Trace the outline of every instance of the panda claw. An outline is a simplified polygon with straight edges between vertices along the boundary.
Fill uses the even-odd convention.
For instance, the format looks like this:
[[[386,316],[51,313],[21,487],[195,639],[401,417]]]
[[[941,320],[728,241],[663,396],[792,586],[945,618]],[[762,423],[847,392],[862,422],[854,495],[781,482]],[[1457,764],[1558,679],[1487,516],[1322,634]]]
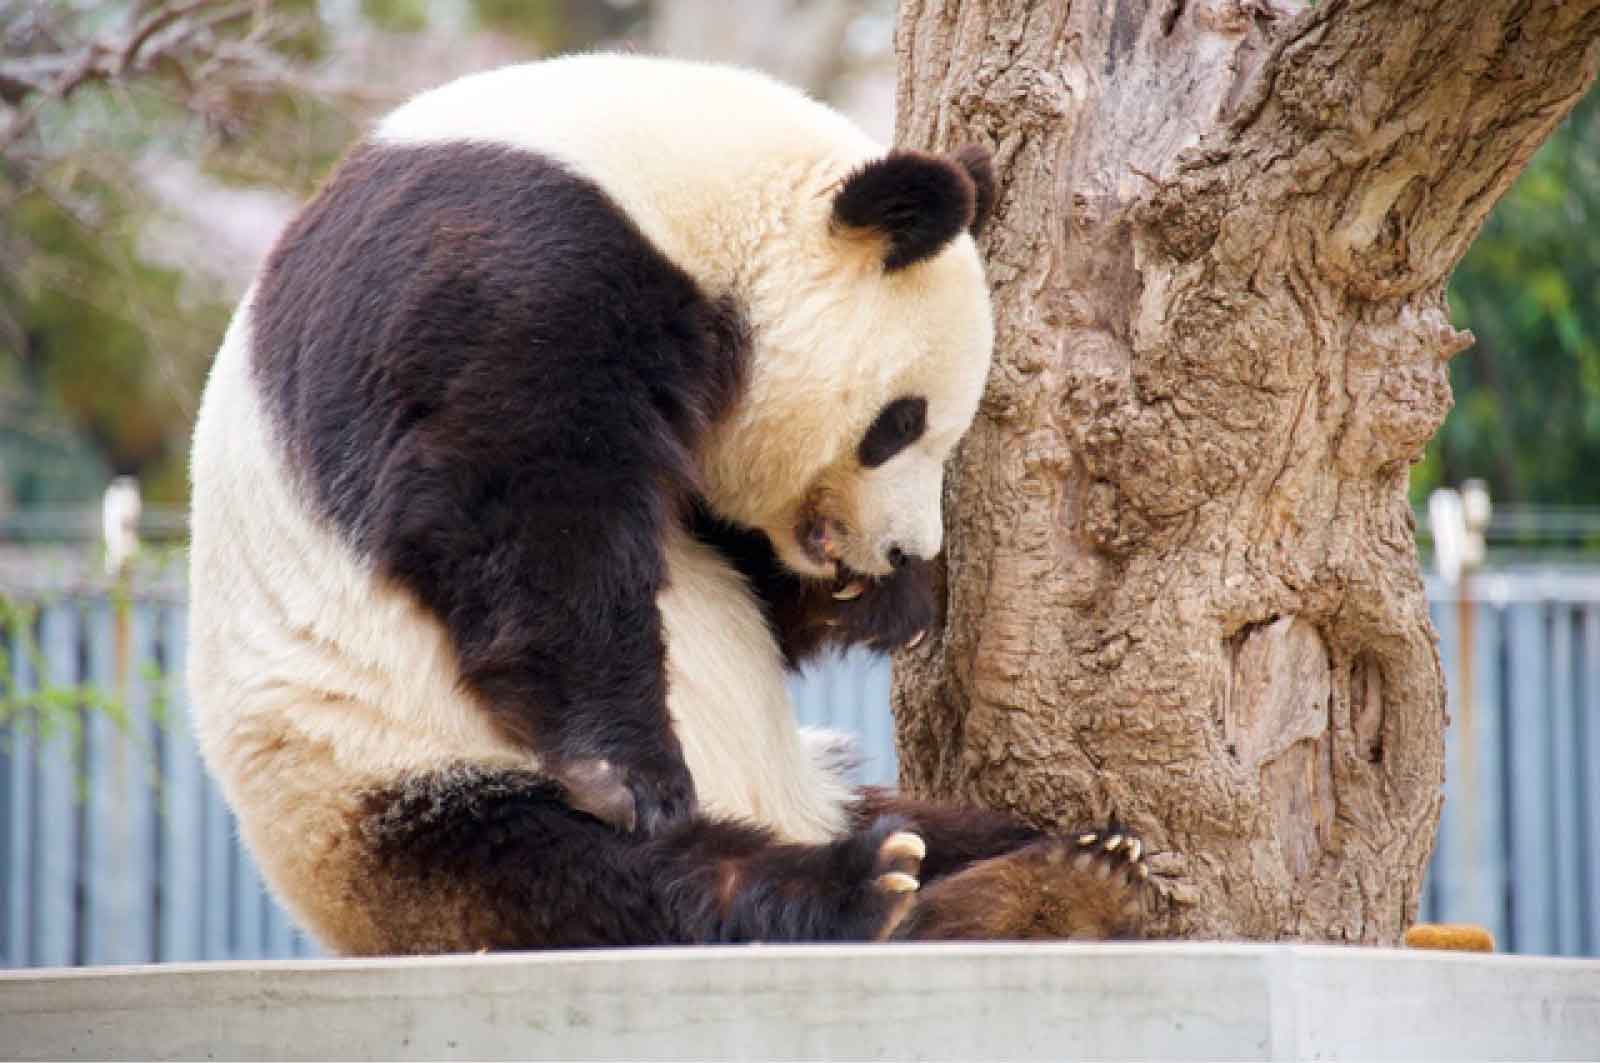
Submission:
[[[1127,858],[1130,863],[1136,864],[1139,862],[1142,851],[1142,842],[1137,838],[1133,838],[1128,841],[1127,848]]]
[[[916,649],[924,640],[928,631],[924,629],[917,632],[903,647],[907,650]]]
[[[904,872],[892,871],[879,876],[877,882],[884,890],[894,893],[908,893],[917,891],[921,886],[917,878]]]
[[[867,585],[865,579],[857,579],[832,592],[833,599],[841,601],[849,601],[858,598],[865,590]]]
[[[1087,832],[1079,835],[1076,839],[1077,844],[1081,847],[1085,847],[1092,846],[1098,839],[1098,834],[1093,832]]]
[[[893,859],[908,858],[919,862],[926,858],[927,852],[926,844],[919,835],[908,831],[897,831],[886,839],[880,849],[880,855]]]
[[[1114,852],[1123,844],[1123,836],[1120,834],[1112,834],[1104,843],[1104,849],[1108,852]]]

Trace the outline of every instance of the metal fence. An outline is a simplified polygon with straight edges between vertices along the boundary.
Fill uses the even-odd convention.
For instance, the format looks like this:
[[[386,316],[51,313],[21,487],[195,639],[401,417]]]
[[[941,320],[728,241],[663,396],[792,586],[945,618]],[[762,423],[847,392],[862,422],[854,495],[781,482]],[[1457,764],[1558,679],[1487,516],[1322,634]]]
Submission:
[[[122,598],[84,590],[0,600],[4,604],[0,705],[7,723],[0,731],[0,966],[59,965],[296,956],[316,950],[272,902],[241,845],[228,811],[203,771],[187,729],[182,683],[185,615],[181,594],[168,591]],[[1535,570],[1479,575],[1460,592],[1430,588],[1452,699],[1446,809],[1424,899],[1424,918],[1478,922],[1491,927],[1504,950],[1534,953],[1600,955],[1600,586],[1600,571]],[[886,661],[855,652],[793,683],[801,723],[853,731],[862,738],[864,781],[891,782],[895,773]]]
[[[10,704],[15,718],[0,738],[0,962],[13,967],[293,956],[313,952],[312,946],[268,897],[222,800],[204,771],[187,726],[182,687],[186,610],[182,603],[158,598],[117,602],[103,596],[68,595],[15,613],[9,634]]]
[[[1450,690],[1451,725],[1448,731],[1444,813],[1424,899],[1424,918],[1476,922],[1489,927],[1506,950],[1533,954],[1600,955],[1600,570],[1554,567],[1473,575],[1458,590],[1430,584],[1430,601]]]

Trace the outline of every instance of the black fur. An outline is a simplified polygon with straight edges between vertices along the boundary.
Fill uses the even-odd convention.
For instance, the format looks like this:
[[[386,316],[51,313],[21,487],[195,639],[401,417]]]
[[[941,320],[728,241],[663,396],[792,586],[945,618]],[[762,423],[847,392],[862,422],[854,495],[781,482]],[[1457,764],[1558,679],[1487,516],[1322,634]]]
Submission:
[[[883,266],[889,273],[933,256],[973,223],[978,196],[969,170],[947,159],[918,152],[896,151],[860,167],[845,180],[833,203],[833,216],[837,225],[879,232],[889,240]]]
[[[992,214],[997,195],[996,184],[991,156],[987,149],[978,145],[969,145],[957,151],[953,159],[967,172],[974,185],[975,199],[972,219],[968,228],[974,238],[979,237]]]
[[[364,899],[396,951],[447,950],[655,945],[758,941],[868,940],[878,935],[901,896],[875,888],[875,878],[885,870],[879,851],[886,836],[905,825],[896,817],[882,817],[833,843],[812,846],[779,843],[758,827],[697,817],[681,821],[649,839],[632,839],[569,807],[558,789],[537,774],[464,771],[422,777],[366,794],[359,836],[370,859],[373,896]]]
[[[927,845],[927,855],[922,864],[922,878],[927,881],[960,871],[975,862],[1011,852],[1045,838],[1044,832],[1012,816],[984,809],[958,807],[900,797],[892,791],[875,787],[861,789],[852,812],[855,825],[861,827],[887,816],[912,823]]]
[[[1105,850],[1106,830],[1093,831],[1088,842],[1050,835],[1002,813],[945,807],[868,789],[852,809],[853,824],[838,840],[818,845],[783,844],[759,827],[694,816],[645,839],[623,835],[571,807],[557,786],[538,774],[465,768],[413,778],[364,794],[355,836],[363,857],[346,888],[369,917],[366,948],[379,953],[783,941],[869,940],[884,937],[1053,937],[1056,929],[1120,932],[1136,930],[1123,909],[1139,890],[1129,849]],[[919,862],[883,845],[892,832],[918,833],[928,850]],[[893,870],[910,874],[922,884],[917,896],[885,889],[882,874]],[[1085,851],[1114,876],[1070,861]],[[1063,907],[1067,921],[1053,929],[1049,910]]]
[[[926,429],[927,400],[921,396],[898,398],[885,405],[864,435],[857,452],[859,462],[863,467],[874,468],[883,464],[922,437]]]
[[[692,511],[689,528],[699,540],[717,549],[744,577],[763,608],[769,624],[791,670],[830,648],[862,644],[885,653],[898,649],[936,623],[936,605],[931,578],[932,566],[914,558],[890,575],[869,581],[866,590],[854,600],[840,601],[832,596],[837,584],[801,577],[784,566],[764,533],[721,520],[700,503]]]
[[[254,303],[254,369],[294,461],[321,507],[351,542],[441,619],[454,642],[465,683],[481,697],[505,732],[539,749],[554,769],[602,758],[619,767],[643,829],[653,830],[693,809],[695,792],[666,710],[663,631],[656,601],[664,576],[663,531],[677,515],[694,477],[692,452],[702,430],[733,403],[741,385],[747,336],[736,307],[713,301],[651,245],[597,186],[538,156],[499,146],[358,147],[285,234],[269,260]]]

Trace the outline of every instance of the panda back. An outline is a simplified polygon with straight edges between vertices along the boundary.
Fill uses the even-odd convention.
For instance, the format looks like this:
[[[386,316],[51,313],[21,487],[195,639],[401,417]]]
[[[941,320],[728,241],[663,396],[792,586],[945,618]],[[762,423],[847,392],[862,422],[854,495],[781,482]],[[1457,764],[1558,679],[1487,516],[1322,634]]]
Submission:
[[[837,112],[758,72],[726,66],[638,56],[586,54],[498,69],[470,76],[420,95],[390,114],[375,130],[374,141],[387,144],[491,143],[522,149],[556,161],[599,185],[661,251],[712,289],[725,288],[747,249],[740,243],[781,222],[788,192],[824,170],[839,174],[884,150]]]

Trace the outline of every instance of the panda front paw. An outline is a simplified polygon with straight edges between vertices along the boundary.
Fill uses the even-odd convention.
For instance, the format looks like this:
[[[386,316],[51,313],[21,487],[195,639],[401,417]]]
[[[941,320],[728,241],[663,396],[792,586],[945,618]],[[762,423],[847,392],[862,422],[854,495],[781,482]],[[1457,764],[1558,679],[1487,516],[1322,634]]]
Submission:
[[[697,796],[693,779],[680,754],[673,758],[664,758],[661,762],[634,766],[628,773],[628,785],[633,798],[636,822],[633,829],[647,836],[658,834],[666,828],[693,815],[697,809]]]
[[[598,758],[579,758],[565,761],[551,769],[551,773],[566,791],[570,805],[624,832],[652,835],[694,814],[698,805],[693,779],[679,754],[624,766],[618,759]]]
[[[828,589],[828,600],[821,606],[824,622],[830,630],[830,640],[845,644],[864,644],[883,653],[919,645],[937,619],[930,567],[926,562],[914,561],[886,576],[877,579],[847,575]]]

